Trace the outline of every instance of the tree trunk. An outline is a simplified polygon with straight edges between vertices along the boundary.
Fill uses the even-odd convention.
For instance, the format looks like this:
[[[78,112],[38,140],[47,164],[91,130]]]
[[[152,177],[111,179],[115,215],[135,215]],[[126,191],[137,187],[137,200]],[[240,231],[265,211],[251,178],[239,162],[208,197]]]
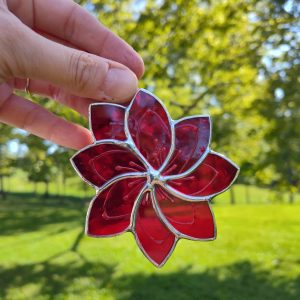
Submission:
[[[3,200],[7,199],[6,198],[6,196],[4,188],[4,176],[2,175],[0,175],[0,195]]]
[[[84,186],[84,198],[87,198],[87,188],[88,187]]]
[[[34,195],[37,195],[37,182],[34,182]]]
[[[60,194],[60,182],[59,175],[56,181],[56,193],[58,197]]]
[[[294,193],[292,192],[290,192],[289,197],[289,203],[292,204],[294,203]]]
[[[3,174],[0,174],[0,195],[3,200],[4,200],[6,195],[5,196],[4,185],[4,178]],[[0,164],[2,160],[2,147],[0,144]]]
[[[62,193],[65,197],[66,193],[66,184],[67,180],[63,174],[62,179]]]
[[[246,203],[249,204],[250,202],[250,192],[249,187],[247,184],[245,187],[245,191]]]
[[[234,191],[233,187],[231,187],[230,190],[230,204],[234,205],[236,203]]]
[[[44,197],[47,198],[49,197],[49,182],[45,182],[45,190]]]

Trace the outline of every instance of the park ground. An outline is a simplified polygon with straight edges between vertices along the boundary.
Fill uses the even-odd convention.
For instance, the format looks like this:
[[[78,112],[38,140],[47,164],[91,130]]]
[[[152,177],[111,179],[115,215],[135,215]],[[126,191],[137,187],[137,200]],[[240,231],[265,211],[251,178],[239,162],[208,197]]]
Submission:
[[[137,247],[130,233],[115,238],[101,239],[88,238],[83,235],[83,230],[87,201],[74,197],[50,197],[46,199],[27,193],[10,193],[6,200],[0,201],[0,299],[76,299],[157,300],[230,299],[295,300],[300,298],[300,204],[298,200],[294,204],[280,203],[282,201],[260,201],[265,192],[254,187],[251,191],[251,203],[247,204],[239,201],[234,205],[229,204],[228,193],[216,199],[213,206],[218,228],[218,239],[212,242],[196,242],[181,240],[167,264],[161,269],[157,269],[147,261]],[[241,198],[244,188],[238,186],[235,190],[237,201]]]

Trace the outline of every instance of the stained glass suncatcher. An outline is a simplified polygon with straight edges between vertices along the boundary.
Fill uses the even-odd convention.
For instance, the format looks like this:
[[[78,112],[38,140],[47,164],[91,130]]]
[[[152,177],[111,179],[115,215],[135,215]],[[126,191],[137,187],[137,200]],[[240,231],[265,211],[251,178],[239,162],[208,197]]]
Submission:
[[[132,232],[141,251],[155,266],[162,266],[170,256],[178,240],[182,238],[194,240],[212,240],[216,238],[216,229],[214,219],[209,202],[212,197],[227,190],[238,175],[239,169],[234,163],[222,155],[213,151],[209,147],[211,135],[211,118],[205,114],[184,118],[176,121],[172,120],[162,102],[155,96],[146,90],[140,89],[127,108],[117,104],[97,103],[90,105],[90,127],[95,139],[94,143],[77,152],[71,159],[74,168],[85,181],[96,189],[96,195],[89,205],[86,221],[86,234],[93,237],[104,237],[115,236],[128,231]]]

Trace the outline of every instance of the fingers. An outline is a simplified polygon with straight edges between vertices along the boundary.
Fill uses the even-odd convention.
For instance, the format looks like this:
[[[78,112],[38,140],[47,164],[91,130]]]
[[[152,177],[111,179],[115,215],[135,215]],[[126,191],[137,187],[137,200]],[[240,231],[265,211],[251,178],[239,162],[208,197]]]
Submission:
[[[62,146],[74,149],[79,149],[93,142],[93,140],[88,130],[78,125],[69,122],[53,114],[37,104],[21,97],[17,96],[12,93],[12,90],[8,84],[2,84],[0,87],[0,122],[23,129],[31,133],[40,137],[51,141]]]
[[[90,104],[95,103],[95,100],[78,96],[72,95],[68,93],[62,89],[58,87],[39,80],[30,80],[28,89],[31,93],[46,96],[56,100],[61,103],[71,108],[76,111],[83,116],[88,117],[88,113]],[[14,79],[9,81],[9,83],[13,88],[25,91],[26,79]]]
[[[23,25],[24,28],[20,29],[22,37],[22,41],[18,41],[14,46],[17,65],[22,67],[17,69],[15,77],[27,77],[48,82],[63,88],[70,93],[80,96],[100,100],[106,99],[107,100],[115,99],[120,102],[126,101],[132,97],[137,89],[137,79],[134,73],[126,67],[116,62],[105,59],[98,56],[74,49],[49,40],[35,33]],[[22,43],[25,39],[27,44]]]
[[[27,1],[19,0],[7,0],[9,9],[20,18],[23,22],[37,30],[56,36],[73,44],[79,48],[91,53],[119,62],[127,66],[140,78],[144,71],[144,67],[143,62],[139,55],[124,41],[98,22],[98,20],[79,5],[70,0],[50,0],[52,1],[38,0]]]

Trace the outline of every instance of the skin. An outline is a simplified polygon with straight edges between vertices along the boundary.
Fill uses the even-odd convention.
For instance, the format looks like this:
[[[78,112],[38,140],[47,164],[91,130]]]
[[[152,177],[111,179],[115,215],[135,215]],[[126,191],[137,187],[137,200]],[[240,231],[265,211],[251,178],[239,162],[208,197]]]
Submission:
[[[129,100],[137,90],[138,79],[142,76],[144,69],[143,61],[137,53],[125,42],[105,27],[93,16],[80,6],[70,0],[0,0],[0,122],[26,130],[33,134],[63,146],[74,149],[79,149],[93,142],[92,137],[87,129],[63,119],[48,111],[43,107],[31,101],[14,94],[14,90],[24,90],[26,85],[26,78],[30,78],[29,92],[51,97],[62,104],[70,107],[87,117],[89,104],[96,101],[103,101],[123,103]]]

